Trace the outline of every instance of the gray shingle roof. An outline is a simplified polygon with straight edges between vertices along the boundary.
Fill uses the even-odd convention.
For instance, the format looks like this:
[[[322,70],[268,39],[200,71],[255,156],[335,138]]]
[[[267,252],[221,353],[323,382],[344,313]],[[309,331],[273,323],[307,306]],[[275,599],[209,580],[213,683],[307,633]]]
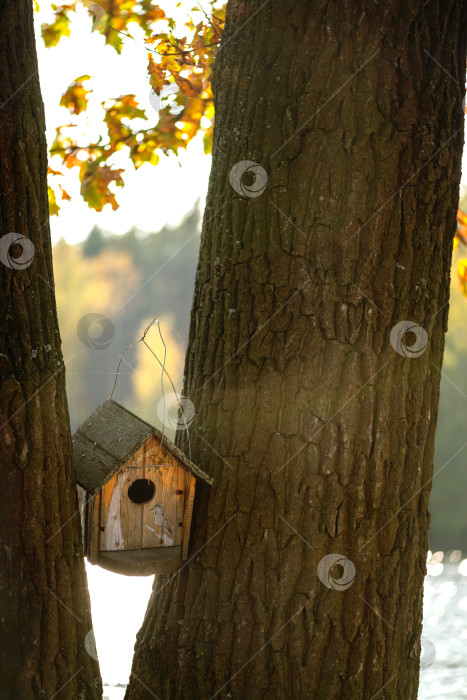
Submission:
[[[155,437],[162,441],[163,446],[179,461],[181,465],[195,476],[212,485],[213,479],[187,458],[185,454],[157,429],[144,421],[113,400],[106,400],[86,419],[73,436],[73,450],[76,482],[91,494],[95,494],[137,451],[149,437]]]

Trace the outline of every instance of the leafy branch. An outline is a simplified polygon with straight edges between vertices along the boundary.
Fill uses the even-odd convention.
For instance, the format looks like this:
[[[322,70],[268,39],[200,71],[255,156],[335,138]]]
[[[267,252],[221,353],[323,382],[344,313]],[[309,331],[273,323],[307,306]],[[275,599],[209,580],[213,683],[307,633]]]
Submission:
[[[135,23],[143,30],[148,53],[148,82],[153,91],[151,100],[157,119],[156,125],[148,129],[133,128],[132,123],[135,119],[149,120],[145,110],[141,109],[135,95],[125,95],[103,102],[102,130],[107,132],[106,144],[99,142],[82,146],[74,139],[72,127],[78,126],[78,118],[87,112],[91,90],[85,86],[92,77],[85,75],[76,78],[63,94],[60,103],[76,118],[73,123],[59,126],[56,131],[56,137],[50,149],[50,156],[60,156],[65,167],[78,169],[82,195],[89,206],[100,212],[107,202],[115,209],[118,205],[115,195],[109,188],[110,183],[124,187],[125,168],[113,169],[108,160],[124,146],[129,146],[129,158],[135,169],[146,163],[156,165],[159,161],[158,152],[177,155],[180,148],[186,149],[188,143],[199,133],[204,133],[204,151],[209,153],[211,149],[214,113],[213,97],[210,84],[212,64],[218,48],[224,25],[225,7],[215,8],[216,0],[209,0],[210,14],[202,8],[193,8],[184,25],[191,37],[178,38],[175,34],[175,21],[158,5],[149,0],[102,0],[98,3],[87,0],[74,0],[55,7],[53,23],[42,25],[42,36],[47,47],[56,46],[62,37],[71,35],[71,15],[81,6],[86,7],[92,21],[91,30],[100,33],[119,55],[123,47],[123,36],[135,41],[128,29],[128,24]],[[54,192],[51,187],[51,213],[58,213],[59,209]],[[193,16],[200,9],[204,16],[200,22],[195,23]],[[155,31],[164,23],[164,31]]]

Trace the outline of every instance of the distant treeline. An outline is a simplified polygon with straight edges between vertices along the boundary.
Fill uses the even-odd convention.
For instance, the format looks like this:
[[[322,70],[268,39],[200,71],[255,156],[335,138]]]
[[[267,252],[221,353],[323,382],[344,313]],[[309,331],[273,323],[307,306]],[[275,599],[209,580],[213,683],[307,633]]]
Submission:
[[[178,392],[182,390],[184,358],[199,245],[200,214],[196,209],[179,226],[172,229],[165,227],[157,233],[143,233],[133,228],[122,236],[112,235],[94,227],[83,244],[70,245],[62,240],[54,246],[55,281],[64,355],[67,362],[67,386],[72,429],[76,428],[111,392],[119,359],[124,349],[140,337],[147,324],[157,315],[167,348],[166,365]],[[467,439],[467,299],[460,293],[455,270],[457,258],[467,256],[465,250],[457,250],[453,267],[449,329],[446,340],[435,454],[434,477],[430,508],[431,513],[430,548],[467,550],[467,448],[459,450]],[[161,397],[161,368],[148,350],[140,344],[127,352],[122,362],[114,398],[148,421],[161,427],[156,406]],[[161,360],[165,351],[155,325],[147,337]],[[165,393],[171,393],[173,389],[166,380],[164,387]],[[99,316],[110,320],[103,323]]]
[[[166,367],[179,393],[182,389],[183,369],[199,244],[200,213],[194,210],[176,229],[164,228],[159,232],[146,234],[135,229],[119,236],[106,233],[95,226],[83,243],[72,246],[61,239],[54,247],[54,266],[56,294],[67,377],[67,387],[72,431],[111,393],[120,356],[126,347],[140,338],[144,329],[155,316],[159,318],[162,335],[167,347]],[[161,396],[161,366],[142,343],[126,352],[121,365],[114,398],[152,423],[157,424],[157,404]],[[148,342],[163,362],[164,348],[155,324],[148,335]],[[166,379],[163,387],[166,394],[174,391]]]

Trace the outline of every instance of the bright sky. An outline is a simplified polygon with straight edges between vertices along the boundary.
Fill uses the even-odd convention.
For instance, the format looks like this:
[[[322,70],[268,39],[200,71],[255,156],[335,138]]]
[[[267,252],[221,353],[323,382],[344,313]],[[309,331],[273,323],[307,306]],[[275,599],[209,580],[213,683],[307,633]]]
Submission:
[[[64,178],[58,180],[72,196],[72,202],[59,202],[62,206],[59,217],[50,217],[53,240],[63,237],[69,242],[82,241],[94,225],[116,233],[123,233],[134,226],[147,231],[157,231],[166,224],[176,225],[200,198],[203,209],[211,161],[203,152],[201,139],[197,137],[180,156],[181,168],[175,156],[163,157],[157,166],[144,165],[136,172],[130,164],[124,189],[117,189],[120,208],[114,213],[108,205],[101,214],[91,210],[80,197],[77,171],[67,171]],[[37,41],[42,91],[46,113],[48,143],[54,139],[56,126],[70,122],[68,110],[58,107],[61,95],[73,80],[86,73],[94,77],[91,86],[94,91],[91,100],[89,116],[91,120],[101,120],[100,103],[107,98],[132,92],[149,117],[158,118],[150,105],[147,73],[147,55],[141,33],[136,29],[132,33],[138,41],[127,40],[122,56],[118,56],[112,48],[104,45],[103,37],[98,33],[90,33],[91,21],[86,11],[79,12],[72,25],[72,37],[63,39],[54,49],[45,49],[39,33],[41,23],[50,21],[51,15],[46,2],[41,2],[41,11],[36,15]],[[104,683],[127,683],[135,638],[143,619],[152,583],[152,577],[141,578],[120,576],[88,564],[87,569],[97,647]],[[463,167],[463,182],[467,185],[467,156],[464,150]],[[56,169],[62,169],[56,160],[50,164]]]
[[[93,626],[101,672],[105,683],[128,683],[136,635],[141,626],[152,587],[153,577],[130,577],[109,572],[96,565],[91,565],[86,560],[86,567],[91,600]]]

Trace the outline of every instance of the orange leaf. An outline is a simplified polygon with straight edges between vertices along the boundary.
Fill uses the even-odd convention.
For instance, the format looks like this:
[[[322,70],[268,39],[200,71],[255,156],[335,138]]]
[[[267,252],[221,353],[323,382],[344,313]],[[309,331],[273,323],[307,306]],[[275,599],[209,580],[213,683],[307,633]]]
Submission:
[[[71,196],[66,192],[60,184],[58,186],[62,193],[62,195],[61,199],[64,200],[71,200]]]

